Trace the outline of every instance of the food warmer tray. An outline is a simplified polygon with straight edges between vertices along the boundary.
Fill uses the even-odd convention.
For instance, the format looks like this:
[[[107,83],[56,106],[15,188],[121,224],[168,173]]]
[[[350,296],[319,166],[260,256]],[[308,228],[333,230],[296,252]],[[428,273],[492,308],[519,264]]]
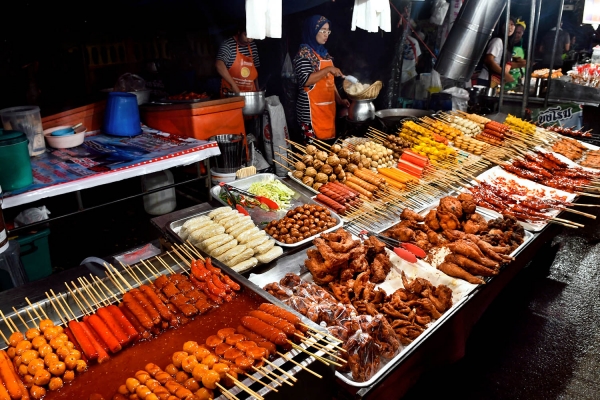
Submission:
[[[213,264],[219,267],[241,286],[268,302],[290,311],[300,318],[302,322],[315,331],[326,332],[323,327],[316,324],[262,289],[252,282],[232,269],[225,267],[213,258]],[[28,330],[21,321],[21,317],[25,321],[31,320],[29,308],[42,308],[55,325],[62,325],[62,321],[50,303],[49,299],[42,299],[27,307],[5,313],[5,317],[14,321],[21,332]],[[311,357],[305,357],[304,353],[293,349],[290,353],[295,361],[305,367],[309,367],[318,373],[324,375],[324,382],[332,381],[334,377],[333,366],[326,366]],[[281,356],[271,362],[293,376],[300,374],[310,377],[312,375],[304,373],[302,367],[284,360]],[[83,317],[79,307],[71,295],[66,292],[56,293],[56,297],[63,299],[79,320]],[[161,274],[171,274],[162,263],[153,259],[148,259],[144,261],[152,266]],[[182,272],[180,264],[174,261],[171,257],[166,257],[163,252],[161,257],[173,272]],[[140,283],[136,281],[119,266],[115,265],[116,269],[122,272],[121,274],[132,288],[138,287]],[[120,290],[106,277],[100,277],[101,281],[116,295],[120,297]],[[273,393],[266,387],[254,390],[262,396],[269,394],[269,398],[275,397],[279,399],[281,394]],[[227,390],[232,394],[244,397],[246,392],[235,386]],[[0,329],[7,338],[12,333],[6,329],[6,324],[1,324]],[[247,386],[255,384],[249,377],[241,381]],[[323,352],[313,349],[312,351],[322,357],[327,357]],[[264,378],[258,372],[252,375],[257,379]],[[150,282],[146,279],[141,279],[141,285]],[[227,399],[225,395],[221,394],[218,399]],[[5,343],[0,349],[6,350],[7,346]],[[287,400],[298,397],[292,394]],[[278,387],[281,392],[283,387]],[[132,377],[135,371],[131,371]],[[274,370],[273,366],[268,369]],[[126,347],[123,352],[128,351]],[[218,308],[214,311],[218,313]]]
[[[336,377],[350,386],[361,388],[372,386],[379,380],[383,378],[388,371],[394,368],[408,357],[419,345],[436,331],[438,327],[442,324],[461,308],[477,289],[479,287],[465,282],[466,286],[474,286],[472,290],[468,288],[461,299],[455,302],[450,309],[445,312],[439,319],[431,323],[427,330],[410,344],[406,346],[394,357],[381,366],[380,370],[368,380],[363,382],[357,382],[351,379],[351,375],[347,375],[338,371],[335,372]],[[288,273],[298,274],[303,280],[312,282],[312,276],[304,267],[303,262],[306,257],[306,253],[298,253],[281,261],[279,268],[274,268],[263,274],[251,274],[249,279],[260,287],[272,282],[277,282]],[[396,255],[392,253],[392,257],[399,259]]]
[[[274,174],[267,173],[258,174],[229,183],[229,185],[244,190],[248,190],[253,183],[278,180],[296,193],[296,196],[292,199],[290,208],[285,210],[270,211],[266,211],[258,207],[250,208],[246,208],[255,224],[262,229],[270,221],[283,218],[290,209],[306,204],[324,205],[314,200],[310,197],[286,184],[281,178]],[[311,241],[322,233],[326,233],[341,228],[344,223],[341,217],[330,209],[326,207],[337,221],[336,225],[315,235],[293,244],[286,244],[274,239],[275,243],[282,247],[298,247]],[[227,205],[219,196],[221,186],[217,185],[210,189],[211,195],[214,199],[227,206]],[[185,222],[184,219],[179,226]]]

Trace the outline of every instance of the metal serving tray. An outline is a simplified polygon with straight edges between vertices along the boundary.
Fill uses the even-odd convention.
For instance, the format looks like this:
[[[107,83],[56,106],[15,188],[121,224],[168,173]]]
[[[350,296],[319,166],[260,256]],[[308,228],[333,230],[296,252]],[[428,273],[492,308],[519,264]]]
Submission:
[[[293,180],[297,183],[313,193],[318,194],[319,192],[313,188],[305,184],[300,180],[293,176],[294,175],[290,172],[288,172],[288,177]]]
[[[297,191],[286,185],[296,193],[296,196],[292,199],[290,208],[285,210],[270,211],[266,211],[258,207],[251,208],[247,209],[252,219],[257,226],[262,229],[271,221],[283,218],[290,209],[307,204],[312,204],[321,205],[321,203],[315,201],[311,198],[302,193]],[[264,173],[245,178],[235,181],[229,184],[240,189],[247,190],[251,184],[258,182],[266,182],[278,180],[285,185],[285,182],[275,174],[268,173]],[[321,234],[335,230],[343,226],[344,222],[340,216],[334,212],[328,209],[337,222],[335,226],[303,240],[293,244],[286,244],[274,239],[277,245],[284,247],[297,247],[309,242]],[[221,187],[217,185],[211,188],[211,196],[221,203],[227,205],[219,196]],[[184,220],[179,226],[183,224]]]

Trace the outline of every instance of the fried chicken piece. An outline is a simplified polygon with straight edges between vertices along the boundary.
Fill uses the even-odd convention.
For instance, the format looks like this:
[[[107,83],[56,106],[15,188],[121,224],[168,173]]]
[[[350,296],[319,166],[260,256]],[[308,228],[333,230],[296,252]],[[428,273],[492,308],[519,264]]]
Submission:
[[[425,315],[421,316],[417,315],[415,319],[415,321],[418,325],[425,326],[432,321],[431,317],[429,315]]]
[[[437,216],[439,220],[440,227],[444,230],[456,230],[460,228],[460,223],[458,219],[455,214],[438,210],[437,212]]]
[[[466,240],[460,240],[453,243],[447,245],[447,247],[455,253],[466,257],[485,267],[494,269],[498,269],[499,265],[497,262],[485,257],[479,248],[476,244],[470,241]],[[458,264],[462,266],[464,265]]]
[[[399,337],[400,341],[403,345],[407,345],[411,343],[415,339],[425,330],[417,325],[412,324],[412,325],[395,329],[394,330]]]
[[[413,220],[418,222],[422,222],[426,219],[411,209],[405,208],[402,212],[400,216],[401,221],[402,220]]]
[[[344,283],[353,278],[355,273],[354,268],[350,266],[346,267],[348,268],[340,268],[341,272],[340,273],[340,282]]]
[[[280,300],[284,300],[287,299],[293,295],[293,293],[289,288],[280,286],[278,283],[274,282],[266,285],[263,289],[264,290],[273,296]]]
[[[341,228],[333,234],[322,234],[321,238],[328,241],[327,243],[332,250],[337,253],[345,253],[349,251],[360,244],[362,242],[359,240],[353,240],[351,233],[347,232]]]
[[[467,221],[463,223],[463,229],[465,233],[470,234],[474,234],[480,232],[487,231],[487,223],[483,216],[476,214],[472,214]]]
[[[385,250],[386,244],[381,241],[374,236],[370,236],[362,243],[365,248],[369,257],[373,257],[378,254],[381,253],[385,253]]]
[[[424,239],[422,240],[418,240],[413,243],[424,251],[427,252],[428,252],[431,247],[432,247],[428,239]]]
[[[441,233],[450,241],[453,242],[460,239],[464,239],[465,233],[461,231],[457,230],[445,230]]]
[[[314,243],[325,262],[325,267],[332,269],[344,263],[349,261],[350,256],[350,252],[344,253],[335,253],[332,249],[321,237],[314,239],[313,243]]]
[[[386,303],[381,307],[381,311],[387,315],[394,318],[408,320],[407,312],[406,311],[410,312],[410,308],[407,306],[401,309],[397,309],[393,307],[390,303]]]
[[[472,275],[466,271],[462,268],[455,264],[450,262],[444,262],[440,264],[436,268],[443,272],[447,275],[453,277],[462,279],[470,283],[475,284],[485,284],[485,281],[477,277]]]
[[[461,201],[461,205],[464,213],[466,215],[474,214],[476,212],[476,208],[477,206],[475,202],[471,201]]]
[[[405,302],[408,301],[420,298],[415,294],[411,292],[404,288],[399,288],[385,300],[397,308]]]
[[[431,209],[425,218],[425,225],[426,225],[432,230],[437,231],[441,229],[438,218],[437,217],[437,213],[435,209]]]
[[[452,305],[452,290],[448,286],[444,285],[438,285],[437,287],[433,286],[431,290],[426,290],[421,294],[429,299],[440,313],[443,313],[449,309]]]
[[[361,300],[356,300],[352,303],[356,309],[359,313],[360,314],[367,314],[373,316],[380,314],[376,307],[373,303],[367,301]]]
[[[311,273],[315,282],[319,285],[327,284],[335,280],[338,271],[337,268],[331,268],[327,266],[325,261],[319,252],[315,249],[309,249],[307,252],[308,258],[304,262],[304,264]]]
[[[384,282],[392,267],[392,263],[387,255],[388,254],[380,253],[375,258],[373,262],[370,267],[371,273],[370,280],[374,283],[379,283]]]
[[[279,281],[280,285],[287,287],[291,289],[292,289],[297,286],[302,282],[301,278],[297,275],[292,273],[288,273]]]
[[[329,284],[329,288],[330,288],[333,295],[336,299],[342,303],[346,304],[350,304],[351,303],[347,286],[339,283],[330,282]]]
[[[419,315],[430,315],[434,319],[439,319],[442,315],[428,298],[423,298],[408,302],[409,307],[414,307],[420,311]]]
[[[356,299],[361,299],[362,297],[363,292],[366,288],[369,282],[369,278],[370,274],[368,270],[364,272],[360,273],[356,279],[353,287],[353,291]]]
[[[475,235],[470,234],[465,237],[477,245],[482,252],[491,259],[502,263],[510,261],[514,259],[514,258],[506,255],[502,253],[495,252],[495,247],[481,239]],[[510,247],[501,248],[501,251],[508,251]]]
[[[356,274],[366,271],[369,269],[369,264],[365,255],[363,254],[362,254],[357,257],[352,259],[349,264],[349,269],[352,269],[353,273]]]
[[[416,222],[418,221],[412,220],[403,220],[398,224],[395,226],[400,227],[406,227],[411,229],[414,231],[424,231],[426,232],[430,229],[427,225]]]
[[[447,196],[440,199],[439,204],[437,209],[438,213],[438,217],[440,212],[445,213],[451,213],[459,219],[463,217],[463,211],[461,203],[456,197]]]
[[[397,226],[397,227],[389,229],[386,233],[391,237],[399,241],[404,242],[408,242],[415,241],[415,232],[411,229],[407,227],[401,226]]]
[[[387,294],[386,293],[383,289],[379,288],[373,292],[374,294],[370,300],[371,303],[376,304],[380,304],[384,302],[386,298]]]
[[[404,272],[405,271],[401,271],[401,276],[404,288],[410,292],[417,294],[421,294],[424,290],[429,289],[431,290],[432,286],[431,282],[426,279],[417,277],[409,282]]]
[[[485,276],[493,276],[499,274],[496,270],[486,267],[462,255],[458,254],[450,254],[446,256],[444,261],[456,264],[468,272],[474,275]]]
[[[445,237],[438,233],[434,231],[429,231],[427,234],[428,241],[434,246],[443,245],[447,243],[448,243],[448,241]]]
[[[390,323],[391,327],[395,330],[398,328],[404,327],[412,325],[412,324],[410,321],[402,319],[396,319]]]

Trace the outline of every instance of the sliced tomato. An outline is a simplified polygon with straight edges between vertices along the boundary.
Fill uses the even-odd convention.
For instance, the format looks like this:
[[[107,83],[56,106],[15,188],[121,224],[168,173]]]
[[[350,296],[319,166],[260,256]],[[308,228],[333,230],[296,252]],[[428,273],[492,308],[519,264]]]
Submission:
[[[408,262],[412,263],[416,263],[418,261],[417,260],[416,256],[412,253],[402,248],[394,248],[394,252],[401,258]]]
[[[419,247],[413,244],[409,243],[402,243],[401,246],[406,250],[407,250],[412,253],[416,256],[420,258],[422,258],[426,257],[426,254],[424,250],[423,250]]]

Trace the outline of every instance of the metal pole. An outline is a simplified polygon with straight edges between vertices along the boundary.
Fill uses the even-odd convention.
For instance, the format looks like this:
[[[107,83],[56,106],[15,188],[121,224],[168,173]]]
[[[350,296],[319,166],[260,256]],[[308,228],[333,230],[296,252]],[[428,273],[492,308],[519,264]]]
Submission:
[[[500,88],[499,103],[498,112],[502,112],[501,111],[503,104],[504,93],[505,75],[505,68],[507,63],[508,57],[508,36],[511,0],[507,0],[506,11],[506,16],[504,38],[504,44],[502,61],[501,70],[501,77]],[[491,82],[491,75],[490,80]]]
[[[521,108],[521,117],[522,119],[525,115],[529,95],[531,70],[532,59],[535,53],[535,40],[537,35],[535,27],[538,23],[542,0],[537,1],[533,0],[531,4],[530,29],[528,39],[528,45],[529,49],[526,64],[525,74],[524,78],[523,101]]]
[[[544,104],[544,108],[547,107],[548,103],[551,85],[552,79],[551,77],[553,72],[554,60],[556,54],[559,34],[563,10],[564,8],[564,0],[560,0],[560,5],[557,20],[556,29],[551,56],[550,64],[549,69],[549,75]]]

